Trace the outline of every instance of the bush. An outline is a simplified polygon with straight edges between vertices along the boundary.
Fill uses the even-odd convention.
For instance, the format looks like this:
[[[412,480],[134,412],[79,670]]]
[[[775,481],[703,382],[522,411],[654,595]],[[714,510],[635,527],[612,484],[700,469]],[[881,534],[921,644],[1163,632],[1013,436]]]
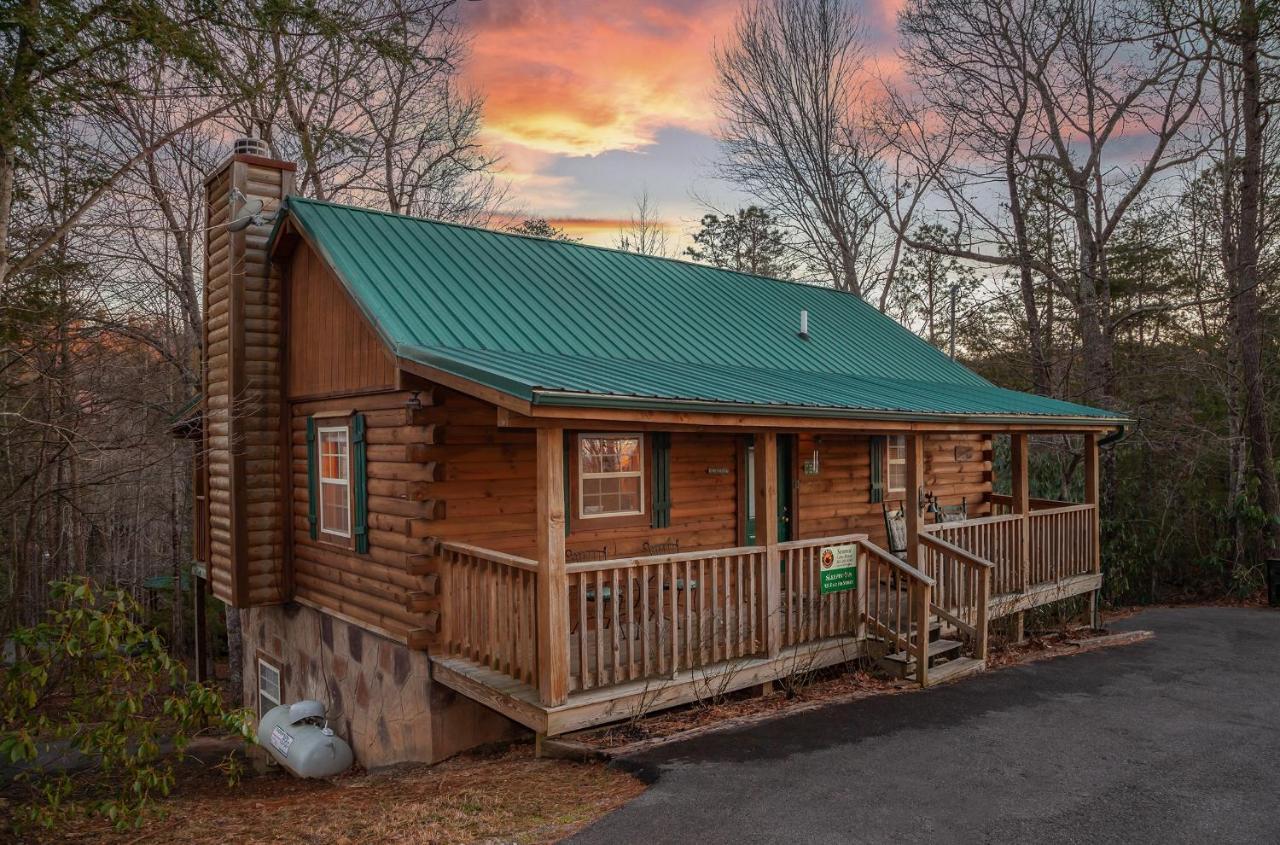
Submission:
[[[21,793],[12,818],[17,827],[52,827],[72,813],[100,814],[119,829],[140,824],[150,803],[169,793],[174,782],[173,751],[181,753],[194,735],[209,729],[228,731],[251,743],[253,727],[247,710],[227,710],[218,689],[188,682],[185,667],[170,657],[159,634],[141,624],[141,609],[125,592],[100,588],[87,579],[53,583],[54,604],[46,621],[13,634],[17,660],[4,671],[0,695],[0,758],[22,769],[14,781]],[[68,771],[58,760],[63,754],[82,756],[85,764]],[[232,781],[239,771],[229,757],[225,765]]]

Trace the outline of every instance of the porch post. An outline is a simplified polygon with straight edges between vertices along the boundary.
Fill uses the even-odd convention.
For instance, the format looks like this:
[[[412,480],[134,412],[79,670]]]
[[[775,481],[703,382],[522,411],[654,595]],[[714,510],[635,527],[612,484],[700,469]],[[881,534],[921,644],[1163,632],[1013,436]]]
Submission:
[[[920,526],[922,518],[921,501],[924,479],[923,446],[924,435],[919,433],[910,433],[905,436],[906,458],[905,524],[906,560],[912,567],[920,567],[919,540]]]
[[[1020,517],[1018,524],[1018,546],[1017,555],[1020,591],[1025,593],[1029,585],[1029,529],[1027,516],[1030,512],[1029,469],[1029,441],[1028,434],[1024,432],[1010,434],[1011,445],[1012,511]],[[1013,620],[1015,641],[1024,640],[1024,612],[1017,612]]]
[[[765,547],[765,647],[768,656],[775,656],[780,652],[782,641],[781,563],[778,546],[779,529],[778,452],[776,431],[767,431],[755,435],[754,458],[755,462],[756,530],[756,544]]]
[[[537,433],[536,510],[537,530],[537,656],[540,702],[547,706],[561,705],[567,700],[569,677],[568,584],[565,559],[564,432],[562,428],[538,428]]]
[[[1094,506],[1090,517],[1092,572],[1101,575],[1100,501],[1100,471],[1098,435],[1095,431],[1084,434],[1084,502]],[[1101,589],[1090,592],[1090,625],[1095,628],[1101,628],[1100,607]]]

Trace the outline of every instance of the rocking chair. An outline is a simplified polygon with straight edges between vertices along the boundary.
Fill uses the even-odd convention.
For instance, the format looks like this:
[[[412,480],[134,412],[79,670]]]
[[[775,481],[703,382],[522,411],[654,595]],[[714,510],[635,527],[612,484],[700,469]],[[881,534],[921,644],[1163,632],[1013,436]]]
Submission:
[[[907,548],[905,511],[900,505],[895,513],[891,512],[888,503],[882,503],[882,508],[886,531],[886,535],[889,552],[899,558],[905,560]]]

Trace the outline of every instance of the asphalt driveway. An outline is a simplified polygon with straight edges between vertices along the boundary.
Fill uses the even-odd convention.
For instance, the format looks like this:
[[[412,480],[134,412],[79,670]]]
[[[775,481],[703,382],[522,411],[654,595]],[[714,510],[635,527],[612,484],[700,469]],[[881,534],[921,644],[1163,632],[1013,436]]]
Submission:
[[[655,781],[643,796],[574,837],[579,843],[917,842],[1124,842],[1280,842],[1280,611],[1221,608],[1154,609],[1114,624],[1113,629],[1152,629],[1155,640],[991,672],[923,693],[867,699],[666,746],[624,761]]]

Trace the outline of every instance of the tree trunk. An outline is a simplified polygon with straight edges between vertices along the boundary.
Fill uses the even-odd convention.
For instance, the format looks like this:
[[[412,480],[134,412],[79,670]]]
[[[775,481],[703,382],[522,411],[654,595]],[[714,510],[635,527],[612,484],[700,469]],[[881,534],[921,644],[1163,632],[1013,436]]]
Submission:
[[[229,665],[228,682],[231,692],[232,703],[242,705],[246,704],[244,693],[243,672],[243,644],[241,611],[226,604],[224,608],[226,627]]]
[[[1234,277],[1236,281],[1233,304],[1244,397],[1245,429],[1249,447],[1251,469],[1258,482],[1259,505],[1268,519],[1263,538],[1267,557],[1274,557],[1280,549],[1280,490],[1277,485],[1267,414],[1262,354],[1263,339],[1258,291],[1259,219],[1261,201],[1264,113],[1262,105],[1262,74],[1259,58],[1259,14],[1254,0],[1242,0],[1240,7],[1239,44],[1241,51],[1241,118],[1244,141],[1239,180],[1239,223]]]
[[[171,635],[170,652],[173,657],[180,660],[185,656],[184,608],[181,578],[182,573],[181,532],[179,526],[179,507],[178,474],[174,472],[176,456],[170,461],[169,496],[170,548],[171,566],[173,585],[171,608]]]

